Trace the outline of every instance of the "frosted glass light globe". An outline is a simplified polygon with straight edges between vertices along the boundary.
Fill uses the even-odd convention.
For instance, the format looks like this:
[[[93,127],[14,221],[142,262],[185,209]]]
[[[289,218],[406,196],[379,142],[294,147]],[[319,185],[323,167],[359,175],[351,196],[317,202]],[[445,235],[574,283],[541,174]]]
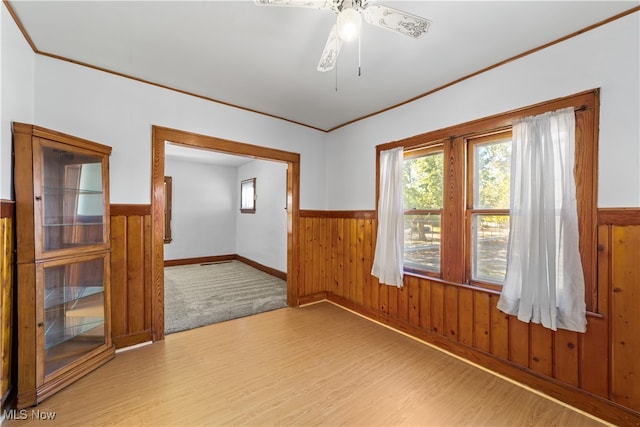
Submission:
[[[343,10],[338,14],[337,21],[337,33],[341,40],[348,42],[357,38],[361,30],[362,20],[360,13],[354,9],[348,8]]]

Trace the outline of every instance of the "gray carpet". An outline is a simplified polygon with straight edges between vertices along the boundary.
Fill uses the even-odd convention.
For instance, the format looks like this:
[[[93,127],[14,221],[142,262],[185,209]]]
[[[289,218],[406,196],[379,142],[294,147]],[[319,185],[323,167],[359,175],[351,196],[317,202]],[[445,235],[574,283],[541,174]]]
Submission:
[[[197,264],[165,268],[165,334],[191,329],[210,324],[276,309],[286,307],[286,282],[238,261],[227,262],[204,265]]]

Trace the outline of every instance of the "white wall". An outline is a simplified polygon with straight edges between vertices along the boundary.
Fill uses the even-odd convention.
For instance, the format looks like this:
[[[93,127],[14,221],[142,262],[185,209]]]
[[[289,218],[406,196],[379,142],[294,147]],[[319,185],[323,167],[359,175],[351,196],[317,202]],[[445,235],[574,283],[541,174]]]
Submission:
[[[171,158],[165,158],[165,175],[172,177],[172,242],[164,245],[164,259],[169,260],[210,256],[236,254],[281,271],[287,272],[287,213],[285,209],[286,199],[286,164],[260,160],[253,160],[239,167],[228,167]],[[257,178],[257,209],[255,214],[242,214],[239,210],[240,181],[250,178]]]
[[[328,134],[275,119],[203,100],[32,53],[3,5],[1,9],[1,85],[0,198],[11,198],[10,165],[10,120],[30,122],[112,146],[111,169],[111,203],[150,203],[151,159],[151,125],[156,124],[243,142],[301,153],[301,209],[375,209],[375,146],[380,144],[597,87],[601,88],[598,207],[640,206],[640,102],[639,63],[640,13],[635,13],[523,58],[509,63],[399,108],[366,119]],[[31,85],[33,71],[36,84]]]
[[[164,259],[168,260],[232,254],[236,254],[236,217],[237,195],[235,190],[236,184],[236,168],[168,158],[165,161],[165,176],[172,176],[172,242],[164,245]]]
[[[301,154],[301,207],[305,209],[322,209],[326,208],[324,133],[284,121],[234,108],[43,56],[36,56],[35,89],[36,97],[35,120],[39,125],[105,144],[113,147],[110,163],[111,203],[150,203],[151,185],[151,125],[159,125],[251,144],[280,149]]]
[[[328,208],[334,210],[375,209],[375,146],[381,144],[560,97],[595,88],[601,88],[600,133],[599,138],[598,207],[640,207],[640,76],[640,12],[636,13],[464,81],[416,101],[332,132],[327,138],[327,182]]]
[[[276,162],[256,160],[238,167],[236,187],[239,191],[241,180],[256,178],[256,212],[252,214],[244,214],[237,210],[236,230],[236,253],[259,263],[287,273],[287,223],[286,198],[286,164]]]
[[[11,123],[15,121],[29,123],[34,123],[34,79],[35,55],[9,14],[4,3],[0,7],[0,118],[0,199],[13,200],[11,151],[12,141]]]

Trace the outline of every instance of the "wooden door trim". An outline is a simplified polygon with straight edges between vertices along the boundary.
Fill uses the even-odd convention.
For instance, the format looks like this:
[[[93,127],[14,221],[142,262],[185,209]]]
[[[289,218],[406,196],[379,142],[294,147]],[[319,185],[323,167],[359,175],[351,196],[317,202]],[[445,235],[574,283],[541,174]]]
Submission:
[[[151,276],[152,280],[152,337],[154,341],[162,340],[164,336],[164,225],[163,217],[164,211],[165,140],[187,147],[211,150],[229,154],[245,156],[259,159],[283,162],[288,163],[287,182],[287,303],[291,308],[299,305],[297,284],[298,259],[297,259],[299,204],[300,154],[281,150],[223,139],[154,125],[152,129],[152,186],[151,190],[152,220]]]

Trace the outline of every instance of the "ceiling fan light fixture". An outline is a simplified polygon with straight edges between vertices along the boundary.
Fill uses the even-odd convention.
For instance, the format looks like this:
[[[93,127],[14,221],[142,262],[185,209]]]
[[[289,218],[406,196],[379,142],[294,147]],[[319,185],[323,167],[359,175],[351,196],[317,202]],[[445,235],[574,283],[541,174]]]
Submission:
[[[356,10],[352,8],[345,8],[337,15],[337,32],[340,39],[346,42],[354,40],[359,36],[362,24],[362,18],[360,13]]]
[[[369,5],[369,0],[254,0],[258,5],[303,7],[330,11],[338,16],[330,31],[317,67],[317,71],[324,72],[334,69],[337,64],[337,58],[343,43],[358,39],[358,75],[360,75],[360,48],[362,20],[372,25],[390,30],[415,39],[421,38],[429,29],[431,21],[420,16],[379,4]]]

